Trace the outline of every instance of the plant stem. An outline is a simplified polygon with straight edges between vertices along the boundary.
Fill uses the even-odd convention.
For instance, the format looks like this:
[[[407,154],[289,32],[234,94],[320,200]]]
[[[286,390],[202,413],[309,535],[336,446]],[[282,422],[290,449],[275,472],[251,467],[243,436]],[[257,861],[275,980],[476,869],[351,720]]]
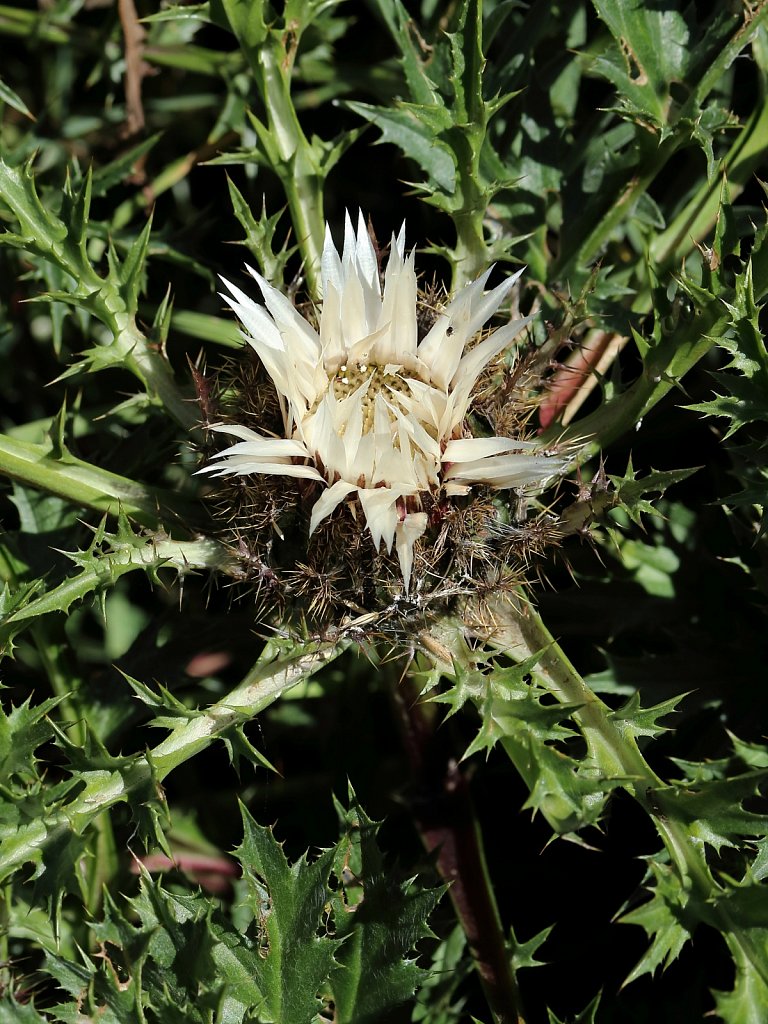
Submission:
[[[560,703],[574,705],[573,718],[578,723],[587,745],[589,760],[596,764],[605,778],[617,778],[651,818],[689,897],[711,908],[720,928],[742,952],[761,978],[768,983],[768,972],[748,930],[734,921],[728,910],[718,899],[722,891],[710,873],[702,843],[692,832],[687,823],[659,810],[655,797],[668,786],[650,767],[639,750],[633,736],[622,729],[621,724],[613,719],[611,710],[585,683],[530,603],[521,597],[514,600],[498,600],[490,611],[495,630],[487,641],[516,661],[522,661],[538,652],[540,656],[533,673]],[[430,647],[430,654],[449,671],[453,670],[453,659],[459,625],[445,621],[432,627],[432,636],[437,643]]]
[[[0,474],[20,483],[58,496],[78,506],[115,514],[118,510],[145,526],[155,529],[160,528],[166,515],[173,520],[179,519],[188,526],[201,519],[199,503],[164,489],[147,486],[84,461],[68,453],[59,458],[53,456],[50,445],[37,444],[0,434]]]
[[[134,794],[145,791],[148,785],[157,787],[171,771],[204,749],[229,730],[250,720],[288,690],[297,685],[341,654],[347,644],[307,643],[286,656],[276,657],[276,649],[270,644],[240,684],[224,697],[204,711],[190,711],[188,717],[179,718],[168,737],[145,755],[136,755],[113,769],[101,769],[82,772],[80,778],[85,786],[70,803],[17,828],[16,832],[5,836],[0,857],[0,879],[4,879],[26,862],[39,862],[47,847],[69,834],[81,835],[102,814],[117,803],[130,802]]]
[[[267,115],[267,125],[276,150],[275,171],[283,170],[282,179],[299,249],[303,256],[308,288],[313,298],[319,298],[319,273],[324,233],[323,182],[312,147],[301,126],[294,107],[290,91],[290,63],[286,69],[287,55],[283,52],[281,61],[279,48],[271,42],[261,47],[254,65]]]
[[[90,558],[81,572],[5,616],[0,627],[0,649],[24,629],[33,625],[40,616],[58,612],[66,612],[73,603],[108,585],[112,586],[120,576],[139,569],[152,573],[162,568],[170,568],[182,573],[197,569],[207,569],[225,572],[233,570],[236,565],[225,546],[214,540],[206,539],[185,542],[159,538],[154,538],[142,543],[141,538],[134,538],[138,543],[116,544],[115,549]]]
[[[497,1024],[524,1024],[519,992],[487,868],[480,829],[477,822],[466,776],[436,733],[437,720],[433,708],[418,703],[418,690],[402,684],[392,690],[392,699],[409,761],[415,790],[413,808],[416,824],[427,853],[434,853],[440,877],[450,886],[449,894],[463,930],[490,1009]]]

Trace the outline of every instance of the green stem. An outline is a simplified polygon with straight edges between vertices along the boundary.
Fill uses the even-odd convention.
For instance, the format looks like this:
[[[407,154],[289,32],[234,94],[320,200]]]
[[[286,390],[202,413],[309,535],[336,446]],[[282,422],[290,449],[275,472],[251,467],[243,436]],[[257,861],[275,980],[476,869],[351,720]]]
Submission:
[[[164,354],[154,348],[132,319],[128,326],[115,335],[115,353],[121,355],[126,368],[141,380],[151,401],[162,406],[181,428],[189,432],[199,424],[199,414],[197,404],[192,395],[183,395],[176,383],[171,366]]]
[[[39,861],[47,847],[70,833],[81,834],[103,813],[116,804],[130,801],[133,794],[160,783],[173,770],[203,750],[229,730],[252,719],[284,693],[299,684],[341,654],[347,644],[311,643],[305,645],[296,653],[272,660],[276,650],[270,645],[237,687],[205,711],[190,713],[188,718],[181,719],[164,740],[145,755],[137,755],[121,768],[89,771],[80,774],[84,787],[73,801],[49,817],[41,816],[17,829],[15,834],[5,836],[0,854],[0,879],[6,878],[25,863]]]
[[[290,68],[284,69],[279,47],[271,39],[258,50],[257,77],[266,111],[268,126],[275,152],[275,171],[283,170],[282,181],[300,252],[303,256],[308,288],[313,298],[319,298],[319,273],[324,234],[323,182],[312,147],[300,125],[290,92]]]
[[[155,537],[144,544],[120,544],[107,553],[93,556],[79,574],[68,579],[41,596],[28,601],[25,605],[5,617],[0,626],[0,649],[22,631],[32,625],[40,616],[58,612],[66,612],[73,603],[107,586],[112,586],[118,578],[125,574],[139,569],[153,573],[162,568],[170,568],[182,573],[197,569],[208,569],[226,573],[236,571],[236,563],[223,545],[211,539],[182,542]]]
[[[0,993],[13,992],[13,977],[11,971],[10,944],[10,926],[11,916],[10,909],[13,896],[11,883],[0,885]]]
[[[159,529],[164,519],[179,520],[188,526],[202,519],[199,503],[166,490],[144,485],[81,460],[66,452],[60,459],[51,455],[51,446],[16,439],[7,435],[0,435],[0,474],[27,486],[56,495],[80,507],[87,507],[102,513],[117,513],[120,509],[126,515],[147,527]]]
[[[630,793],[652,820],[681,879],[690,893],[711,908],[723,931],[736,943],[761,977],[768,983],[768,974],[749,934],[736,924],[717,898],[721,891],[710,873],[702,844],[685,823],[657,812],[653,795],[667,786],[645,761],[632,735],[622,729],[621,724],[612,719],[611,709],[588,687],[530,604],[521,598],[518,602],[498,601],[491,611],[495,627],[491,643],[519,662],[536,653],[542,652],[533,673],[560,703],[576,705],[573,717],[580,727],[588,748],[588,758],[598,765],[604,777],[621,779],[622,786]],[[437,634],[438,642],[447,652],[455,648],[456,627],[445,623],[442,635]]]

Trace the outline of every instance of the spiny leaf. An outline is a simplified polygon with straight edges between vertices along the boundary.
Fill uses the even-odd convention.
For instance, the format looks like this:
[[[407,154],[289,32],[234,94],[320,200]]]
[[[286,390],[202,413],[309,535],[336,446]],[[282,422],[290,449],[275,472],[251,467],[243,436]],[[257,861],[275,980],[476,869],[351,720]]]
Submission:
[[[516,937],[514,929],[510,929],[509,945],[511,953],[511,959],[513,967],[516,971],[526,968],[531,968],[545,965],[546,961],[537,960],[535,956],[550,934],[554,926],[549,926],[538,933],[526,942],[522,943]]]
[[[429,179],[450,195],[455,189],[455,166],[449,149],[435,138],[435,132],[429,125],[422,108],[415,105],[402,103],[398,108],[383,108],[357,101],[347,101],[344,105],[377,127],[381,132],[380,142],[394,144],[408,157],[416,162]],[[446,121],[450,122],[450,116],[446,114]]]
[[[619,91],[622,106],[626,114],[661,132],[663,139],[668,118],[670,83],[685,79],[688,55],[689,27],[683,14],[677,11],[649,9],[635,0],[593,0],[599,16],[607,25],[616,42],[618,51],[612,50],[596,61],[594,68],[614,83]]]
[[[654,974],[659,965],[665,968],[677,958],[702,916],[701,911],[692,906],[676,871],[669,865],[660,861],[650,861],[648,876],[655,881],[652,898],[636,909],[623,914],[619,920],[623,923],[640,925],[652,941],[650,947],[624,981],[625,986],[647,973]]]
[[[543,652],[538,653],[518,664],[504,667],[494,665],[487,675],[481,675],[482,695],[474,700],[481,715],[481,726],[478,734],[464,753],[464,759],[481,750],[490,751],[496,743],[518,731],[535,733],[541,739],[562,739],[572,734],[571,730],[561,727],[560,723],[569,716],[574,707],[566,704],[551,702],[543,705],[542,698],[549,697],[548,693],[537,689],[530,677]]]
[[[585,1009],[574,1018],[566,1020],[562,1020],[553,1013],[552,1009],[547,1009],[548,1017],[548,1024],[597,1024],[597,1013],[602,996],[598,993]]]
[[[717,1015],[728,1024],[763,1024],[768,1003],[768,985],[761,974],[746,956],[742,947],[725,937],[735,962],[736,972],[733,989],[729,992],[713,990]],[[764,928],[761,935],[754,937],[759,939],[761,956],[765,959],[768,953],[768,932]]]
[[[242,843],[235,852],[241,862],[249,895],[248,905],[261,933],[265,956],[254,965],[254,977],[273,1019],[281,1024],[308,1024],[322,1008],[317,993],[331,970],[339,941],[324,934],[324,909],[328,896],[327,884],[335,851],[328,850],[310,864],[305,855],[291,867],[271,830],[258,825],[246,810],[242,808],[244,835]]]
[[[119,284],[119,290],[129,314],[134,316],[138,308],[138,296],[143,287],[145,265],[152,228],[152,217],[150,216],[128,251],[124,258],[114,270],[115,283]]]
[[[640,696],[639,692],[632,695],[626,704],[610,715],[611,719],[618,725],[621,730],[634,737],[646,736],[655,737],[667,731],[670,727],[658,725],[658,720],[675,711],[679,703],[687,695],[681,694],[651,707],[643,708],[640,702]]]
[[[330,981],[338,1024],[374,1024],[412,995],[425,972],[407,957],[419,940],[431,934],[427,920],[444,890],[418,891],[411,882],[399,883],[386,873],[376,838],[378,827],[355,802],[347,812],[337,802],[337,811],[347,831],[336,848],[335,872],[341,883],[342,892],[332,900],[336,937],[345,941],[335,956],[340,966],[332,972]]]
[[[642,514],[659,515],[652,503],[644,497],[649,494],[663,495],[669,487],[686,479],[699,470],[697,467],[676,470],[660,471],[653,470],[638,479],[630,456],[625,473],[622,477],[616,476],[609,477],[616,490],[616,504],[626,512],[637,525],[642,525]]]
[[[296,251],[297,246],[288,246],[288,235],[279,247],[276,244],[275,233],[277,225],[283,215],[284,209],[270,216],[266,216],[266,205],[263,206],[261,215],[258,219],[254,217],[249,205],[233,182],[228,178],[229,192],[234,214],[247,234],[242,244],[246,246],[257,261],[260,272],[270,283],[277,285],[283,281],[286,264]]]
[[[0,706],[0,781],[0,786],[7,786],[15,776],[21,776],[27,779],[36,776],[37,759],[34,755],[34,751],[54,735],[54,729],[47,717],[50,711],[59,703],[61,698],[50,698],[33,707],[31,695],[23,704],[16,708],[11,708],[10,714],[6,715],[5,711]]]
[[[92,196],[99,197],[106,195],[112,188],[125,182],[141,159],[154,147],[161,137],[161,133],[155,133],[122,153],[116,158],[93,172],[92,177]]]
[[[117,1024],[132,1024],[143,1017],[142,1007],[151,1007],[157,1019],[170,1024],[204,1024],[212,1019],[213,1008],[229,1001],[231,1016],[226,1019],[241,1023],[247,1010],[257,1010],[264,1001],[250,976],[257,955],[215,911],[209,901],[198,894],[171,893],[144,874],[138,895],[129,901],[126,916],[107,895],[103,920],[91,926],[103,952],[98,966],[87,958],[82,966],[52,955],[45,965],[62,987],[74,997],[73,1002],[56,1008],[62,1021],[78,1021],[85,1006],[95,1018]]]
[[[543,649],[519,664],[502,666],[493,660],[484,664],[479,656],[468,651],[457,657],[451,679],[453,685],[445,692],[432,696],[430,700],[449,704],[452,715],[469,699],[476,705],[481,717],[480,730],[464,754],[464,758],[500,743],[531,791],[523,807],[542,812],[557,833],[569,833],[599,820],[608,793],[623,781],[603,776],[587,758],[581,761],[571,757],[557,745],[574,736],[577,730],[566,723],[580,705],[555,701],[547,688],[539,686],[536,680],[536,667],[543,654]]]
[[[19,1003],[11,995],[0,1000],[0,1024],[47,1024],[48,1018],[42,1016],[31,1003]]]
[[[745,810],[742,806],[743,801],[757,794],[759,785],[768,779],[768,770],[759,770],[731,778],[686,784],[676,784],[653,791],[653,797],[662,812],[675,819],[688,822],[692,834],[718,851],[724,846],[737,846],[736,838],[743,836],[760,836],[768,832],[768,815]]]

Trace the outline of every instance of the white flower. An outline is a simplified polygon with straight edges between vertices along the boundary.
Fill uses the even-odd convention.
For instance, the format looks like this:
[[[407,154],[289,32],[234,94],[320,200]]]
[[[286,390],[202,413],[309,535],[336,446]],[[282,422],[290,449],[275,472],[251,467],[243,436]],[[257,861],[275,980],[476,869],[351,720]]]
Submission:
[[[522,272],[514,274],[492,290],[484,292],[490,269],[451,299],[420,343],[417,334],[417,287],[413,253],[405,254],[404,228],[393,238],[382,291],[376,255],[361,214],[356,235],[348,215],[341,258],[327,228],[321,266],[322,298],[318,334],[285,297],[249,266],[261,290],[266,309],[225,279],[230,295],[222,295],[241,321],[244,339],[257,353],[280,395],[285,437],[264,436],[242,425],[223,424],[212,427],[240,441],[214,457],[218,461],[200,471],[218,475],[277,474],[314,480],[323,486],[311,512],[310,533],[344,501],[358,503],[376,548],[396,549],[406,590],[410,583],[414,545],[429,525],[420,496],[440,489],[448,496],[467,493],[475,483],[500,488],[539,489],[564,467],[566,460],[539,452],[534,442],[506,437],[464,437],[464,422],[476,383],[484,367],[510,344],[532,317],[511,321],[471,347],[466,346],[500,306]]]

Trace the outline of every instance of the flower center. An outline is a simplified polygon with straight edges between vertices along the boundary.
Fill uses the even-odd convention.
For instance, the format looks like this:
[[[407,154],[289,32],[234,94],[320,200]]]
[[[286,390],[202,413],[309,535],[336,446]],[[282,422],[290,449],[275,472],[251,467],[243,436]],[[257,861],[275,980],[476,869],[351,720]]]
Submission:
[[[380,365],[363,363],[355,364],[341,364],[331,383],[334,395],[338,401],[345,399],[355,392],[364,382],[369,381],[368,389],[362,399],[363,433],[368,433],[373,429],[376,398],[378,394],[383,392],[383,397],[390,401],[392,392],[407,393],[409,389],[405,380],[396,372],[388,372],[388,368]],[[393,414],[389,413],[390,421],[394,420]]]

